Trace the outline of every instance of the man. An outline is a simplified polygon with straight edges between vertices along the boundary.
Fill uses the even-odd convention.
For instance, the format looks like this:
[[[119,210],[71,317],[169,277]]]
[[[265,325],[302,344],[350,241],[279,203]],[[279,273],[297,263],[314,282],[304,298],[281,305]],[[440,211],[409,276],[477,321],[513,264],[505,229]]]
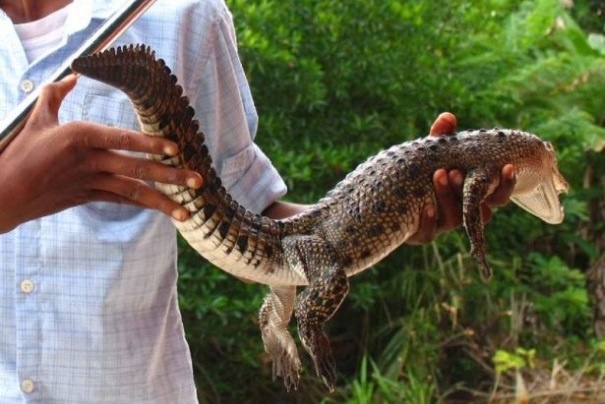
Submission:
[[[177,304],[176,285],[176,236],[168,215],[183,221],[188,213],[149,185],[153,180],[198,188],[204,180],[196,173],[166,167],[142,158],[144,153],[176,154],[176,145],[166,140],[149,138],[137,132],[138,124],[129,102],[120,91],[85,78],[71,77],[45,88],[24,129],[0,155],[0,402],[196,403],[191,361]],[[268,159],[253,142],[258,118],[237,52],[231,15],[221,0],[159,0],[114,45],[141,43],[151,46],[175,72],[194,106],[218,172],[232,196],[251,209],[276,218],[298,213],[304,206],[276,201],[286,193],[285,185]],[[90,1],[86,0],[0,0],[0,25],[1,119],[63,62],[123,0]],[[434,179],[439,204],[426,207],[420,230],[410,243],[421,243],[460,224],[461,173],[438,170]],[[509,165],[503,171],[503,185],[491,196],[496,205],[507,201],[515,175]],[[435,121],[434,134],[451,132],[456,126],[450,114]]]

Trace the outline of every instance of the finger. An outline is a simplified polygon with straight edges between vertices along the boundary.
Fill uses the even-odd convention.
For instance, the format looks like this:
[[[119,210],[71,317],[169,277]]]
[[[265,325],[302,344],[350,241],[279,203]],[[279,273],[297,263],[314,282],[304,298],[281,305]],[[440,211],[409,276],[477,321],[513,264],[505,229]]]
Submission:
[[[50,112],[57,114],[62,102],[67,95],[75,86],[77,82],[76,75],[71,74],[60,80],[60,81],[45,85],[40,94],[40,101],[46,104]]]
[[[508,202],[516,184],[516,175],[514,167],[512,164],[507,164],[502,168],[500,182],[499,186],[486,198],[485,203],[490,207],[500,207],[505,206]]]
[[[458,200],[461,201],[463,197],[463,192],[464,176],[460,170],[455,169],[448,172],[448,182],[451,188],[455,194]]]
[[[420,219],[419,227],[416,233],[406,241],[406,244],[411,245],[418,245],[425,244],[429,242],[433,239],[436,234],[437,228],[437,221],[435,209],[433,205],[427,205],[423,210]]]
[[[69,74],[64,78],[59,81],[52,84],[51,85],[56,87],[55,96],[55,101],[58,101],[57,108],[59,107],[61,102],[67,95],[77,84],[77,76],[73,74]]]
[[[90,202],[107,202],[121,204],[125,204],[145,209],[148,207],[139,202],[131,200],[121,195],[106,191],[97,189],[89,190],[85,197],[78,204],[84,204]]]
[[[77,79],[75,75],[69,75],[60,81],[45,85],[40,91],[39,97],[34,107],[29,124],[38,125],[48,122],[57,123],[58,121],[57,117],[59,109],[66,95],[76,86]]]
[[[430,131],[430,135],[435,136],[445,135],[455,133],[457,126],[457,121],[456,116],[449,112],[444,112],[439,115],[434,122],[431,127]]]
[[[125,203],[133,205],[157,210],[177,220],[182,221],[190,217],[188,210],[183,207],[168,197],[144,182],[125,177],[109,175],[99,175],[91,185],[94,188],[90,195],[91,200],[103,200],[112,202]]]
[[[157,182],[165,184],[169,184],[196,189],[202,186],[203,181],[200,174],[190,170],[180,169],[165,165],[155,161],[114,152],[108,151],[100,151],[91,155],[87,162],[88,168],[91,172],[101,172],[128,177],[140,180]]]
[[[433,180],[433,184],[437,200],[437,208],[439,213],[438,220],[438,232],[445,232],[453,229],[459,226],[462,221],[462,210],[461,199],[458,193],[456,184],[452,184],[450,178],[452,172],[448,173],[445,169],[439,169],[434,173]],[[461,185],[460,188],[460,195],[462,194]]]
[[[74,145],[87,148],[93,148],[132,151],[140,152],[149,154],[174,156],[178,154],[178,146],[173,142],[167,139],[155,136],[151,136],[135,131],[115,128],[111,128],[95,124],[82,122],[75,122],[64,126],[69,126],[69,130],[73,133],[72,138]]]

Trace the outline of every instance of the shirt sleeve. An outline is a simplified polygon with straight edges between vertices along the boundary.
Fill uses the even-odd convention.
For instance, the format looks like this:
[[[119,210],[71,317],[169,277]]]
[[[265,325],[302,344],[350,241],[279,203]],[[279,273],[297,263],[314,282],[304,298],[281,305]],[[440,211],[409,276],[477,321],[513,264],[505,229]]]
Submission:
[[[234,29],[231,15],[227,9],[218,14],[212,24],[210,34],[204,48],[204,56],[198,66],[200,70],[200,81],[194,84],[196,97],[192,100],[217,172],[228,192],[241,204],[252,211],[260,212],[286,193],[286,185],[269,159],[254,142],[257,129],[258,118],[246,77],[238,55]]]

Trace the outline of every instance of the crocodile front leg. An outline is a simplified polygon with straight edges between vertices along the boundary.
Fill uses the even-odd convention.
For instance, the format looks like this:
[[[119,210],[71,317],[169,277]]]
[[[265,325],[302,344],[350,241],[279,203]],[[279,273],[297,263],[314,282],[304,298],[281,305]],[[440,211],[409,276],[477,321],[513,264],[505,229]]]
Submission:
[[[313,236],[296,236],[285,239],[283,243],[288,262],[297,269],[302,268],[308,280],[308,286],[299,294],[295,307],[295,315],[297,320],[300,339],[313,360],[316,372],[330,390],[333,391],[336,377],[336,369],[329,340],[323,328],[325,324],[337,310],[348,293],[349,285],[347,276],[337,258],[337,254],[331,246],[319,237]]]
[[[296,296],[296,286],[286,286],[284,287],[271,287],[271,291],[265,298],[261,307],[259,314],[260,327],[265,350],[271,357],[273,365],[273,379],[281,376],[284,380],[284,384],[287,390],[296,389],[298,385],[301,366],[301,363],[296,345],[291,335],[288,330],[288,325],[292,315],[294,303]]]
[[[463,187],[463,223],[471,245],[471,256],[476,260],[480,270],[481,275],[484,280],[489,280],[493,274],[486,258],[484,227],[484,223],[481,208],[481,204],[489,193],[499,184],[499,170],[495,167],[490,168],[481,168],[473,170],[466,174]]]

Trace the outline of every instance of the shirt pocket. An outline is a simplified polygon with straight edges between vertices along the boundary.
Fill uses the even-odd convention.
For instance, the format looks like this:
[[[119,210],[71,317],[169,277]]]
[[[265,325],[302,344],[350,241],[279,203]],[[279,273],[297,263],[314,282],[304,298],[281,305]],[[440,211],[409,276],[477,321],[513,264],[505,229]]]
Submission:
[[[101,84],[97,85],[91,86],[85,94],[82,102],[80,120],[99,124],[105,126],[133,130],[139,130],[140,128],[136,114],[133,105],[125,94],[115,88]],[[85,212],[92,220],[96,219],[104,221],[122,221],[130,219],[141,213],[143,209],[132,205],[104,202],[93,202],[84,205]],[[134,156],[138,155],[142,157],[144,154],[133,152],[122,152]]]
[[[81,119],[85,121],[92,122],[107,126],[135,130],[139,130],[140,128],[134,107],[126,95],[122,92],[109,86],[103,85],[101,86],[92,86],[85,94],[83,100],[83,104],[81,108]]]

